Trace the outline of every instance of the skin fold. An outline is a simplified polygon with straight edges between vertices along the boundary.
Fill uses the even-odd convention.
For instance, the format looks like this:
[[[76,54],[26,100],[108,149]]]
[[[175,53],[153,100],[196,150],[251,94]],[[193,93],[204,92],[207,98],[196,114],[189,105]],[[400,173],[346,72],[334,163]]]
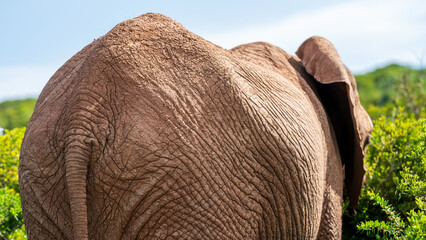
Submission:
[[[146,14],[119,24],[108,33],[87,46],[65,63],[52,77],[41,93],[26,132],[22,147],[19,170],[22,205],[28,239],[341,239],[342,191],[345,182],[352,205],[356,207],[364,174],[363,162],[364,146],[372,128],[371,121],[359,102],[354,78],[344,66],[332,44],[320,37],[309,38],[297,51],[299,57],[291,56],[276,46],[261,42],[242,45],[230,50],[223,49],[190,32],[173,20],[159,14]]]

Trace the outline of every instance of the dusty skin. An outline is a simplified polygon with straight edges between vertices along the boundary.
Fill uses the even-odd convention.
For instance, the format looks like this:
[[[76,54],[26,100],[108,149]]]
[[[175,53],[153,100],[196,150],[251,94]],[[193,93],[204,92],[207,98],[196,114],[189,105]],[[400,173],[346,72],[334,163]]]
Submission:
[[[312,37],[302,44],[297,53],[298,57],[289,55],[278,47],[262,42],[247,44],[226,50],[190,32],[174,20],[158,14],[146,14],[119,24],[104,36],[91,43],[65,63],[51,78],[39,97],[23,141],[19,170],[23,214],[29,239],[341,239],[341,203],[344,182],[353,206],[357,204],[364,175],[363,160],[365,143],[372,129],[371,121],[359,101],[354,78],[343,64],[331,43],[320,37]]]

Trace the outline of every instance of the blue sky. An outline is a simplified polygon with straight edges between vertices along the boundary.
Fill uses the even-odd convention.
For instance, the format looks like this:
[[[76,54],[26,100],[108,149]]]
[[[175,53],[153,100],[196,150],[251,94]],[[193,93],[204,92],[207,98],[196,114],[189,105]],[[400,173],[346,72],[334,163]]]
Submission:
[[[228,49],[240,44],[257,41],[265,41],[277,45],[292,55],[307,37],[318,35],[328,38],[336,47],[346,65],[355,73],[362,73],[393,62],[410,65],[414,67],[423,67],[426,62],[426,0],[364,0],[340,1],[334,0],[310,1],[306,0],[292,1],[221,1],[124,1],[94,0],[54,1],[42,0],[36,1],[23,0],[3,2],[0,7],[0,101],[11,99],[37,96],[53,73],[69,58],[95,39],[106,33],[117,24],[125,20],[149,12],[161,13],[175,19],[191,31],[211,41]]]

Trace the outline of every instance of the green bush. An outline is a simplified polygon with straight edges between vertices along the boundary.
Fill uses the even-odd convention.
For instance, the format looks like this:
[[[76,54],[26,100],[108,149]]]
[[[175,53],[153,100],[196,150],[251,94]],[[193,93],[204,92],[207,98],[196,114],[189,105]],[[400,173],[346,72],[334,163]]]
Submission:
[[[25,230],[23,222],[22,212],[21,208],[20,195],[13,190],[6,187],[2,187],[4,188],[0,188],[0,236],[1,239],[26,239]]]
[[[11,130],[5,130],[5,134],[0,136],[0,239],[26,239],[25,229],[24,227],[21,206],[19,191],[18,174],[18,169],[20,149],[23,137],[25,132],[25,128],[19,128]]]
[[[374,121],[374,129],[372,135],[372,143],[368,148],[365,162],[367,167],[367,174],[366,183],[361,194],[359,206],[355,212],[349,208],[347,199],[344,204],[344,239],[426,239],[426,126],[426,69],[415,70],[395,65],[391,65],[385,68],[357,77],[358,84],[361,100],[368,106],[367,110]],[[404,111],[397,106],[405,106]]]
[[[346,238],[359,239],[384,239],[388,238],[401,239],[426,239],[426,215],[425,211],[426,197],[426,123],[425,119],[418,119],[413,115],[400,110],[392,117],[381,117],[374,121],[374,128],[370,145],[368,148],[365,162],[367,167],[366,183],[361,194],[359,207],[355,213],[347,206],[344,212],[344,226]]]

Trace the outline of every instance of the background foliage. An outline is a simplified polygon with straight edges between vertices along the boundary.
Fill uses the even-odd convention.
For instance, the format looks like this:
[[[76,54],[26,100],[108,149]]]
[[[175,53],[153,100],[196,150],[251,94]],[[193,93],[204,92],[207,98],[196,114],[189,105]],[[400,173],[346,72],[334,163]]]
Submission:
[[[406,94],[413,94],[412,97],[419,96],[418,92],[422,90],[426,89],[425,74],[426,76],[426,69],[418,70],[403,66],[393,64],[391,65],[377,69],[375,71],[361,75],[356,75],[357,85],[359,92],[359,94],[362,105],[367,107],[371,105],[382,107],[388,106],[393,107],[401,97],[411,97]],[[421,99],[411,99],[415,101],[420,101],[424,104],[425,98]]]
[[[350,209],[348,199],[345,200],[343,213],[344,227],[344,239],[426,239],[426,119],[426,69],[417,70],[397,65],[390,65],[366,74],[356,76],[360,98],[363,105],[368,111],[374,122],[374,128],[370,145],[367,150],[366,162],[367,170],[366,183],[362,191],[359,206],[356,210]],[[22,216],[17,175],[20,147],[25,129],[34,108],[36,99],[28,99],[0,103],[0,127],[5,128],[4,134],[0,136],[0,239],[26,239]]]
[[[344,239],[426,239],[426,118],[426,81],[425,70],[415,70],[395,65],[391,65],[385,68],[357,77],[360,98],[373,120],[374,126],[370,145],[367,150],[365,162],[367,169],[366,182],[362,191],[358,208],[352,211],[346,199],[344,205]]]
[[[20,148],[25,131],[25,128],[18,128],[13,130],[5,130],[4,135],[0,135],[0,239],[24,239],[26,238],[21,208],[18,179],[18,168]]]
[[[24,100],[7,101],[0,103],[0,127],[11,130],[11,129],[19,127],[25,127],[29,120],[35,107],[36,99],[26,99]]]
[[[345,205],[347,206],[344,212],[344,226],[346,237],[354,239],[385,239],[389,238],[398,239],[426,239],[426,184],[425,180],[426,174],[426,122],[424,118],[417,119],[405,111],[398,109],[395,117],[387,117],[383,116],[375,120],[371,143],[368,149],[365,161],[367,172],[366,184],[362,190],[359,207],[355,211],[349,208],[347,200]]]

